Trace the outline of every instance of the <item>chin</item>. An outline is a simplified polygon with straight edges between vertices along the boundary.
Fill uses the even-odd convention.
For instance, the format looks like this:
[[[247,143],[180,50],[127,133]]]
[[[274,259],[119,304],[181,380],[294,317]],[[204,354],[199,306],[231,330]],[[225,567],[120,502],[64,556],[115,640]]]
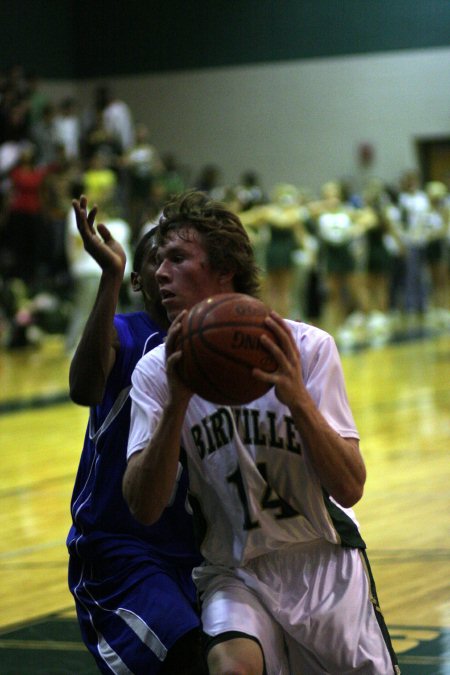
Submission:
[[[178,315],[182,310],[172,309],[167,309],[166,311],[169,322],[172,322]]]

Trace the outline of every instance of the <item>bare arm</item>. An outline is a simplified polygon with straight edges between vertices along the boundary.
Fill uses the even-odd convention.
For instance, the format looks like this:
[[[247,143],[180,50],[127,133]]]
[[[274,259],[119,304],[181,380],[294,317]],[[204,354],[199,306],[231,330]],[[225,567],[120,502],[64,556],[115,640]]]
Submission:
[[[74,200],[73,204],[78,228],[85,249],[97,262],[102,270],[97,296],[71,363],[69,374],[70,395],[73,401],[81,405],[95,405],[102,400],[107,379],[115,361],[116,352],[120,346],[113,322],[124,273],[126,258],[125,253],[119,243],[114,240],[106,226],[98,223],[97,230],[100,236],[96,232],[94,226],[96,211],[95,206],[88,215],[86,198],[82,196],[79,201]]]
[[[239,212],[239,217],[244,227],[256,227],[267,223],[267,205],[257,205],[247,210]]]
[[[187,407],[192,393],[179,379],[175,370],[176,363],[182,354],[174,348],[180,327],[181,314],[174,322],[169,330],[166,346],[168,356],[166,364],[169,392],[161,417],[149,442],[144,449],[130,456],[123,480],[123,495],[133,516],[140,522],[146,525],[150,525],[157,521],[168,504],[172,495],[178,470],[181,431]]]
[[[269,374],[259,370],[254,372],[259,378],[274,383],[278,399],[289,407],[295,424],[305,444],[308,456],[324,489],[343,507],[351,507],[362,497],[366,474],[365,467],[359,448],[358,439],[343,438],[331,427],[321,413],[304,385],[299,352],[291,333],[280,317],[272,312],[267,321],[268,326],[276,333],[280,341],[281,348],[268,339],[262,338],[266,347],[271,351],[279,364],[279,368],[273,373]]]

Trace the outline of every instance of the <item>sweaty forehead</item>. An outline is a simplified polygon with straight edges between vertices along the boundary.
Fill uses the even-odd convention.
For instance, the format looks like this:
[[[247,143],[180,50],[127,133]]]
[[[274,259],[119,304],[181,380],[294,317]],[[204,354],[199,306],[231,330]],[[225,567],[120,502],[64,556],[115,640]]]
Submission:
[[[201,236],[196,228],[189,224],[180,224],[175,228],[168,231],[165,237],[166,241],[171,240],[175,241],[179,240],[188,241],[198,240]]]
[[[189,226],[181,226],[174,230],[169,230],[165,236],[163,242],[159,244],[158,249],[159,252],[169,249],[173,249],[174,247],[183,246],[191,244],[202,243],[202,239],[201,235],[196,228]]]

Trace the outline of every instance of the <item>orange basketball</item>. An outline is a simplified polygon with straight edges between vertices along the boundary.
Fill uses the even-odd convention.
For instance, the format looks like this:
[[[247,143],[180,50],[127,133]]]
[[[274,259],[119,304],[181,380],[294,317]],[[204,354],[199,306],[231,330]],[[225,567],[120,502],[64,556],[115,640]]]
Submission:
[[[211,402],[223,405],[239,405],[247,403],[260,397],[268,391],[272,385],[259,381],[252,376],[252,369],[256,367],[273,373],[277,366],[275,359],[261,343],[263,333],[276,342],[275,335],[263,323],[270,310],[262,301],[248,295],[236,293],[226,293],[207,298],[193,307],[183,321],[180,341],[177,346],[182,352],[182,358],[179,364],[179,374],[189,387],[198,395]]]

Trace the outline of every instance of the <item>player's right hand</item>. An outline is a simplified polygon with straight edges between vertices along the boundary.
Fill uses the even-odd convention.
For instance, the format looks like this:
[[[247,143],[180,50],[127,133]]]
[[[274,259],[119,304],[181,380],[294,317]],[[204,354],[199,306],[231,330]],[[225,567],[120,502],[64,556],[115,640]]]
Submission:
[[[187,403],[194,393],[183,380],[179,373],[179,367],[182,357],[182,352],[179,346],[179,340],[181,335],[183,319],[187,313],[187,310],[184,310],[176,317],[169,328],[165,344],[166,356],[166,368],[169,390],[173,402],[178,401]]]

